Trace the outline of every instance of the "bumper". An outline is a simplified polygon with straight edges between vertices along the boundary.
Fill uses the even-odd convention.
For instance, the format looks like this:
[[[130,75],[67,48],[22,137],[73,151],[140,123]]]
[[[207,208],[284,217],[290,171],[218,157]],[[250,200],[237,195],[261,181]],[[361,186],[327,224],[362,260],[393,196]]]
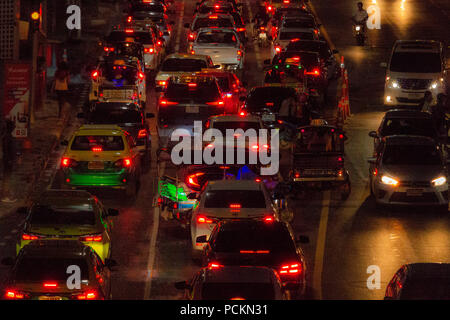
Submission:
[[[421,101],[424,96],[425,90],[405,90],[401,89],[385,88],[384,95],[384,104],[387,106],[405,105],[410,106],[417,106]],[[432,104],[436,104],[436,96],[440,93],[445,93],[445,89],[435,89],[430,91],[432,92],[434,101],[433,100]]]
[[[75,187],[82,186],[101,187],[124,188],[126,187],[129,179],[130,174],[127,171],[123,170],[116,173],[68,173],[64,174],[64,181],[67,186]]]
[[[436,187],[420,188],[420,192],[418,191],[413,192],[412,187],[399,187],[391,188],[381,184],[377,184],[374,189],[375,198],[378,204],[393,205],[401,205],[418,206],[416,205],[437,206],[448,205],[448,185]]]

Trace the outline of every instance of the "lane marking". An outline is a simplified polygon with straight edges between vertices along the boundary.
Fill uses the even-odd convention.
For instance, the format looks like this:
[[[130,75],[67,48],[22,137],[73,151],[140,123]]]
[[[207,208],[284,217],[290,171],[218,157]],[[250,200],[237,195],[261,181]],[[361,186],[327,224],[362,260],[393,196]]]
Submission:
[[[177,31],[175,49],[175,53],[179,52],[180,46],[181,34],[183,21],[184,11],[184,5],[185,7],[184,0],[181,2],[181,6],[180,17]]]
[[[261,61],[259,46],[258,47],[257,41],[255,42],[252,36],[252,41],[253,47],[255,54],[256,61],[258,69],[262,69],[263,67]],[[250,3],[249,1],[246,2],[248,10],[249,21],[252,21],[253,19],[253,15]],[[252,35],[253,37],[253,30],[249,30]]]
[[[330,206],[331,194],[330,190],[326,190],[323,195],[321,214],[317,240],[315,258],[314,262],[313,281],[313,289],[316,294],[315,298],[322,301],[322,281],[323,261],[325,249],[326,236],[327,232],[327,226],[329,211]]]

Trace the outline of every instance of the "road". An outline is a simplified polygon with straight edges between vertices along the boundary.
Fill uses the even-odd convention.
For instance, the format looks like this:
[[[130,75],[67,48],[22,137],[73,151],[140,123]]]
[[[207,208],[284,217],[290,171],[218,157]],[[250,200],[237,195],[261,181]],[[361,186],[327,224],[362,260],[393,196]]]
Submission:
[[[350,0],[332,1],[316,1],[311,2],[331,42],[345,58],[350,78],[350,100],[352,115],[345,127],[347,134],[345,162],[352,180],[352,193],[346,201],[339,201],[335,191],[311,192],[300,196],[292,205],[295,209],[295,217],[292,223],[296,233],[308,236],[311,243],[304,245],[307,264],[308,298],[319,299],[382,299],[387,283],[401,264],[415,262],[450,262],[450,214],[435,214],[431,208],[416,208],[412,210],[377,210],[369,194],[367,157],[371,154],[372,142],[367,133],[377,127],[385,110],[382,104],[384,72],[378,65],[387,59],[395,39],[436,39],[447,41],[450,37],[449,2],[444,0],[388,1],[377,1],[381,9],[381,29],[368,31],[369,42],[364,48],[356,47],[352,36],[350,17],[356,2]],[[183,295],[174,288],[173,282],[189,279],[199,268],[190,258],[190,247],[189,232],[154,207],[157,176],[162,174],[175,175],[175,168],[168,163],[156,163],[157,133],[155,123],[151,121],[153,145],[152,169],[142,177],[142,185],[135,203],[129,203],[118,199],[115,193],[97,193],[105,205],[120,209],[120,215],[114,219],[113,246],[113,258],[120,264],[113,271],[113,299],[180,299]],[[171,44],[172,50],[186,51],[184,23],[191,22],[195,3],[182,0],[176,0],[170,19],[176,22],[174,26],[175,35]],[[247,49],[246,64],[243,78],[250,86],[261,85],[263,60],[269,58],[269,49],[256,47],[250,42]],[[0,257],[13,255],[16,237],[24,217],[13,214],[0,217]],[[377,265],[381,271],[380,289],[367,289],[367,267]],[[148,112],[155,112],[157,95],[150,87],[147,95],[153,102],[147,104]],[[250,1],[244,9],[248,18],[257,10],[256,1]],[[0,266],[0,279],[5,276],[7,269]]]

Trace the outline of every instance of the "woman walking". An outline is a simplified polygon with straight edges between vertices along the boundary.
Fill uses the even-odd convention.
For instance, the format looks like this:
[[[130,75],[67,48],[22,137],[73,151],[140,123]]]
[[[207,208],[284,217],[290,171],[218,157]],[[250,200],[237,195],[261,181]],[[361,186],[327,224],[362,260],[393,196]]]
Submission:
[[[67,65],[65,63],[61,63],[58,67],[57,71],[55,72],[55,76],[54,89],[56,92],[58,100],[58,118],[61,118],[62,110],[63,107],[66,101],[66,96],[68,91],[69,77],[69,73]]]

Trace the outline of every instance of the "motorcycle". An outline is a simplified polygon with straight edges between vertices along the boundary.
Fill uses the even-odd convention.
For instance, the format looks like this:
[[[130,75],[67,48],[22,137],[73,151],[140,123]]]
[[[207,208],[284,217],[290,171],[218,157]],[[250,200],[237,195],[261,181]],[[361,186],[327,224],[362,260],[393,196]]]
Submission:
[[[355,35],[356,42],[358,46],[364,46],[365,40],[365,31],[364,24],[360,23],[353,25],[354,37]]]
[[[269,44],[269,40],[267,32],[265,26],[259,26],[258,29],[257,39],[259,47],[268,47]]]

